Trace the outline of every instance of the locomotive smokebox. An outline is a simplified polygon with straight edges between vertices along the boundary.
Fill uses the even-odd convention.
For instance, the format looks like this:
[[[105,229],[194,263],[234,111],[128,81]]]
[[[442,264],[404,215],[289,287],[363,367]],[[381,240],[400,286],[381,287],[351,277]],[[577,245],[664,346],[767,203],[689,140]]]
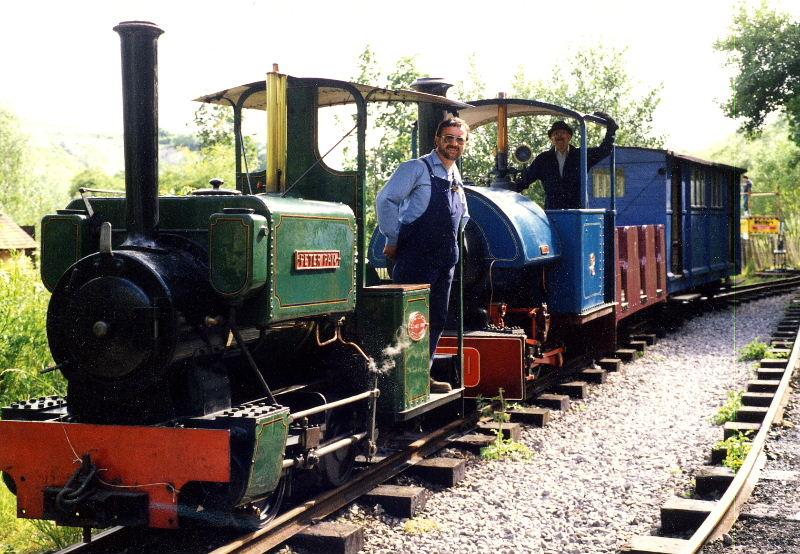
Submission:
[[[164,31],[153,23],[140,21],[121,22],[113,29],[119,34],[121,42],[125,165],[127,244],[147,245],[154,240],[159,220],[158,199],[158,96],[157,73],[157,39]]]

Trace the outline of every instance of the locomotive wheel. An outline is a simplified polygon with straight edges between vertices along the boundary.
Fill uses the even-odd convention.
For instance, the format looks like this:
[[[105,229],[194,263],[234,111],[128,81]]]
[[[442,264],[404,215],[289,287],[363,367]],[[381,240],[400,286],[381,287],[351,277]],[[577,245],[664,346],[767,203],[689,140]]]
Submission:
[[[250,530],[262,527],[274,519],[280,508],[286,492],[286,485],[287,477],[283,476],[280,480],[275,490],[267,497],[258,501],[252,502],[238,512],[234,514],[235,524],[239,527]]]
[[[353,444],[348,447],[337,450],[321,458],[317,467],[321,478],[326,485],[333,487],[340,486],[349,480],[353,472],[355,459],[358,451],[358,444]],[[326,427],[325,440],[331,440],[336,437],[353,433],[353,413],[346,409],[332,411]]]

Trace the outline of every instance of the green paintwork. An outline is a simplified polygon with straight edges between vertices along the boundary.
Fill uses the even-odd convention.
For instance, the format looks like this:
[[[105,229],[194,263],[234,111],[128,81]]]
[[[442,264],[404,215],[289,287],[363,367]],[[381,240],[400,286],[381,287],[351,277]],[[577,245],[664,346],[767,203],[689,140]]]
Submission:
[[[365,168],[366,164],[364,150],[366,122],[366,110],[362,104],[359,109],[358,128],[353,134],[357,142],[357,171],[338,171],[327,166],[318,148],[319,127],[317,98],[318,94],[317,85],[341,87],[330,82],[322,81],[318,83],[310,79],[298,79],[289,77],[287,91],[287,146],[288,154],[285,187],[292,187],[287,192],[287,196],[332,202],[342,202],[351,208],[359,224],[356,235],[356,246],[360,257],[356,267],[356,277],[359,284],[363,283],[363,269],[366,240],[364,232],[365,210],[365,197],[364,184],[366,180]]]
[[[246,503],[264,496],[275,490],[283,471],[282,467],[289,423],[289,408],[283,408],[258,419],[255,428],[255,444],[247,487],[241,503]]]
[[[265,284],[267,279],[268,237],[268,225],[265,217],[248,213],[242,214],[224,214],[213,214],[210,219],[210,270],[212,287],[228,299],[245,297]]]
[[[429,288],[404,292],[401,286],[365,287],[358,309],[358,327],[359,341],[364,347],[367,353],[381,366],[386,362],[382,355],[383,349],[396,343],[401,329],[405,330],[410,316],[414,312],[421,312],[427,321],[429,317]],[[379,410],[383,413],[393,413],[400,412],[427,402],[429,398],[430,389],[429,348],[429,334],[426,329],[424,337],[417,342],[406,339],[408,346],[393,358],[394,367],[379,376],[379,386],[381,393],[379,400]]]
[[[61,276],[74,263],[91,252],[97,250],[97,245],[89,245],[89,224],[88,215],[80,214],[59,214],[45,216],[42,221],[41,232],[42,239],[41,258],[41,275],[42,281],[46,288],[52,292]]]
[[[159,197],[159,231],[182,236],[210,249],[211,274],[212,281],[217,280],[221,291],[227,291],[236,274],[251,265],[252,280],[241,293],[230,294],[229,299],[237,302],[249,293],[238,314],[239,325],[263,325],[292,319],[353,311],[356,301],[356,222],[352,210],[344,203],[315,201],[262,194],[254,195]],[[255,254],[250,262],[232,257],[236,269],[228,270],[221,266],[220,255],[227,259],[229,252],[214,252],[213,238],[209,232],[213,217],[233,217],[224,210],[252,210],[252,222],[262,217],[268,226],[265,258],[258,258]],[[118,198],[94,198],[91,205],[100,221],[111,221],[113,230],[113,245],[118,246],[125,238],[125,200]],[[294,258],[296,250],[339,251],[342,263],[338,269],[294,271]],[[259,287],[257,276],[264,272],[266,284]],[[254,244],[260,257],[264,245],[263,241]],[[76,200],[69,208],[80,209],[83,205]],[[97,245],[93,244],[86,255],[97,250]],[[221,280],[224,274],[230,283],[226,286]],[[67,267],[53,270],[60,275]],[[249,251],[242,245],[238,251]]]

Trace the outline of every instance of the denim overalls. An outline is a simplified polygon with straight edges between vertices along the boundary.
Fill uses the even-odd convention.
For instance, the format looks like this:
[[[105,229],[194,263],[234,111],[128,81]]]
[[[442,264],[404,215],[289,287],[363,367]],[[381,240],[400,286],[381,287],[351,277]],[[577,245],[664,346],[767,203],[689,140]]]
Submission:
[[[399,284],[430,283],[430,352],[432,357],[446,321],[450,291],[454,273],[454,268],[459,256],[457,234],[461,218],[465,214],[457,186],[453,186],[448,180],[435,176],[431,164],[422,158],[430,174],[431,188],[430,200],[426,210],[422,215],[410,224],[401,223],[398,237],[396,259],[392,274],[393,281]]]

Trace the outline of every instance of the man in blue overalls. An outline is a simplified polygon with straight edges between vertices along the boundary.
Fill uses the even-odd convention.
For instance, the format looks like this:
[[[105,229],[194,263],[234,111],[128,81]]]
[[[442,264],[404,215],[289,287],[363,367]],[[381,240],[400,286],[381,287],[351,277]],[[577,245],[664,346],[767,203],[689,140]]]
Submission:
[[[376,204],[379,229],[386,238],[385,256],[394,261],[392,276],[393,282],[406,284],[430,283],[430,353],[432,358],[447,318],[449,296],[455,268],[459,256],[457,234],[462,217],[468,217],[466,200],[460,174],[454,162],[463,154],[467,144],[469,127],[462,119],[451,117],[441,122],[436,130],[435,149],[428,154],[401,164],[377,196]],[[451,390],[450,384],[431,380],[431,392],[439,393]]]

